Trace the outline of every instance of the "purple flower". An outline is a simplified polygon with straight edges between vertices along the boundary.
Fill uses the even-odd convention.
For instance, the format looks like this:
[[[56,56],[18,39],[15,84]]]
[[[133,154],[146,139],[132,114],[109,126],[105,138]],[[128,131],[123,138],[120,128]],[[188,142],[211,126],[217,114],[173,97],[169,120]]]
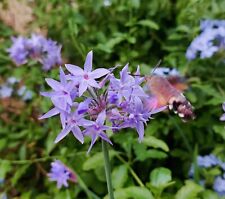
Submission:
[[[110,81],[110,85],[108,95],[110,101],[115,103],[116,101],[118,104],[118,105],[122,103],[123,99],[129,100],[133,97],[143,97],[147,96],[140,85],[139,85],[142,81],[143,80],[138,77],[136,77],[136,79],[130,75],[129,76],[128,65],[127,63],[120,73],[120,79],[118,79],[113,76],[111,77]]]
[[[211,154],[210,155],[202,156],[198,156],[197,161],[198,166],[201,167],[207,168],[218,165],[219,164],[219,160],[215,155]]]
[[[40,61],[43,65],[43,69],[46,70],[48,70],[52,68],[52,66],[58,65],[62,64],[61,54],[61,50],[62,46],[57,44],[56,42],[49,39],[45,41],[45,45],[43,46],[42,53],[42,57]]]
[[[91,152],[90,151],[97,139],[99,137],[112,145],[112,143],[109,139],[108,136],[103,132],[109,129],[110,128],[104,125],[106,118],[106,113],[104,109],[98,116],[95,122],[92,122],[92,125],[88,126],[84,132],[85,137],[86,136],[90,136],[92,140],[91,139],[91,144],[89,148],[87,153]]]
[[[199,55],[201,59],[213,57],[212,56],[221,49],[225,49],[225,20],[204,20],[206,21],[202,21],[200,26],[202,31],[199,36],[196,37],[192,42],[188,48],[186,53],[186,57],[188,60],[192,60],[196,58]]]
[[[11,48],[7,49],[10,54],[11,59],[15,62],[16,65],[20,65],[25,64],[28,60],[28,58],[36,60],[42,64],[44,70],[48,70],[52,68],[55,65],[59,65],[62,63],[61,54],[61,48],[62,46],[57,44],[56,42],[51,40],[52,39],[47,39],[41,35],[33,34],[32,34],[31,38],[25,38],[20,36],[17,38],[12,38],[13,42],[14,42]]]
[[[109,73],[110,71],[106,69],[102,68],[97,69],[93,71],[92,70],[92,63],[93,53],[91,50],[87,55],[84,65],[84,70],[79,67],[75,65],[67,64],[65,65],[68,71],[71,72],[75,79],[80,81],[79,88],[79,96],[83,96],[81,95],[87,90],[88,86],[98,88],[100,88],[99,84],[97,83],[95,79],[97,79]]]
[[[128,69],[128,64],[124,67],[120,73],[120,79],[116,78],[113,73],[117,66],[109,70],[102,68],[92,71],[92,60],[93,54],[91,50],[87,55],[83,69],[75,65],[66,64],[66,67],[69,72],[66,76],[61,68],[60,71],[60,81],[58,81],[48,78],[46,80],[48,84],[53,90],[49,92],[41,92],[42,95],[50,98],[55,107],[42,116],[40,119],[51,117],[59,113],[62,125],[62,129],[55,140],[55,144],[61,140],[71,132],[79,142],[84,143],[84,136],[88,136],[91,137],[91,143],[88,151],[89,153],[99,136],[103,140],[111,144],[112,144],[107,135],[107,130],[111,128],[114,132],[124,128],[134,128],[137,130],[140,142],[144,136],[144,126],[151,117],[151,115],[163,110],[165,107],[157,109],[153,100],[149,100],[149,96],[144,91],[140,84],[144,81],[144,78],[140,76],[140,69],[138,65],[134,78],[130,73]],[[105,76],[99,83],[96,79],[102,77]],[[149,105],[146,109],[143,104],[146,104],[147,100]],[[110,124],[107,127],[104,123]],[[88,92],[84,93],[88,88]]]
[[[213,188],[220,196],[225,196],[225,179],[220,176],[217,176],[214,181]]]
[[[51,163],[51,169],[49,174],[48,172],[48,175],[50,179],[50,181],[56,181],[57,183],[57,188],[59,188],[59,189],[63,186],[68,187],[68,183],[67,181],[69,180],[73,182],[77,182],[76,176],[74,172],[73,172],[60,161],[59,160],[55,160],[55,161]]]
[[[58,135],[56,139],[55,138],[55,143],[57,143],[61,140],[67,135],[68,135],[71,130],[76,139],[82,143],[82,145],[84,141],[84,137],[82,132],[80,128],[80,126],[85,127],[89,126],[93,124],[92,121],[91,121],[84,119],[84,115],[83,114],[79,114],[81,108],[82,110],[83,106],[82,103],[80,106],[79,104],[77,108],[75,111],[68,114],[67,114],[65,123],[65,127],[62,130]],[[79,107],[82,106],[82,108]]]
[[[128,113],[128,117],[124,120],[126,121],[121,125],[126,128],[128,127],[132,128],[136,128],[137,132],[139,136],[139,140],[140,142],[143,140],[144,136],[144,124],[146,124],[149,119],[151,115],[151,114],[148,110],[144,108],[143,103],[139,98],[135,98],[134,101],[135,102],[129,102],[130,106],[128,106],[127,110],[129,114]]]
[[[221,122],[222,121],[225,121],[225,113],[220,117]],[[222,106],[223,110],[225,111],[225,101]]]
[[[68,111],[68,106],[71,106],[73,102],[73,100],[76,95],[76,88],[73,82],[71,81],[67,81],[66,76],[61,67],[60,68],[60,82],[50,78],[46,78],[46,81],[49,86],[54,90],[50,92],[41,92],[42,95],[48,97],[50,97],[52,101],[55,106],[56,107],[64,111]]]
[[[0,88],[0,98],[6,98],[11,96],[13,92],[13,88],[8,86],[9,85],[1,85]]]
[[[29,57],[31,57],[33,59],[41,59],[43,48],[43,47],[45,44],[46,40],[42,35],[32,34],[31,38],[29,39],[27,39],[26,46],[27,50],[28,48],[29,53]]]
[[[27,61],[28,53],[28,49],[27,51],[26,45],[27,41],[25,37],[20,36],[17,38],[13,37],[12,40],[13,41],[13,45],[7,50],[9,53],[11,58],[15,63],[18,66],[26,63]]]

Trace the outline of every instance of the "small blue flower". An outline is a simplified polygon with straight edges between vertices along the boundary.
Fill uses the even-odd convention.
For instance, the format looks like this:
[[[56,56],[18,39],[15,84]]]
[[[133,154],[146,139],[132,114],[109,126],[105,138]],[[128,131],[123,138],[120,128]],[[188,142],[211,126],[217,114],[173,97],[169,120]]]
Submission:
[[[225,196],[225,179],[223,177],[219,176],[217,177],[216,177],[214,181],[213,188],[220,196]]]
[[[11,96],[13,92],[13,88],[8,86],[8,85],[3,84],[3,85],[0,86],[0,98],[6,98]]]
[[[201,59],[208,58],[212,57],[215,53],[222,49],[225,49],[225,20],[204,20],[206,21],[202,21],[200,26],[202,31],[199,36],[196,37],[192,42],[188,48],[186,52],[186,57],[188,60],[192,60],[196,58],[197,58],[198,54]]]
[[[219,160],[215,155],[211,154],[210,155],[202,156],[198,156],[197,161],[198,166],[201,167],[207,168],[218,165],[219,164]]]

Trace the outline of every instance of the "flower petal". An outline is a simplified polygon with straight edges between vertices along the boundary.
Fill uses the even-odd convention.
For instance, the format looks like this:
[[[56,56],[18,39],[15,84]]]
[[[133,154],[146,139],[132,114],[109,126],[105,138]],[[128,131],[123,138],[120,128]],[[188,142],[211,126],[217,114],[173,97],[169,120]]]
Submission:
[[[59,112],[59,111],[56,107],[50,110],[46,113],[40,117],[39,118],[40,120],[43,119],[51,117],[58,114]]]
[[[75,137],[83,144],[84,142],[84,137],[79,127],[78,126],[74,126],[72,129],[72,132]]]
[[[138,122],[136,125],[137,130],[139,137],[138,141],[139,140],[140,143],[143,139],[144,137],[144,124],[142,122]]]
[[[87,72],[91,72],[92,68],[92,66],[93,52],[91,51],[87,54],[86,59],[84,65],[84,71]]]
[[[100,88],[99,84],[93,79],[89,79],[87,82],[91,87]]]
[[[66,111],[67,107],[67,102],[65,98],[63,97],[52,97],[51,99],[53,104],[57,107],[65,111]]]
[[[104,140],[112,145],[113,145],[113,144],[106,134],[102,132],[100,134],[99,132],[99,137],[100,137]]]
[[[96,79],[101,77],[109,73],[110,71],[106,69],[102,68],[98,68],[100,69],[97,69],[91,72],[90,75],[91,78]]]
[[[53,90],[57,91],[62,90],[63,87],[61,86],[63,85],[59,84],[61,83],[55,80],[50,78],[47,78],[45,79],[47,83]]]
[[[66,82],[66,76],[61,66],[60,68],[60,80],[63,85],[66,85],[67,80]]]
[[[70,132],[72,128],[70,125],[66,127],[59,133],[54,142],[57,143],[63,139],[67,134],[68,136],[69,131]]]
[[[88,86],[88,85],[87,81],[82,81],[80,85],[79,86],[79,97],[83,95],[83,93],[87,90]]]
[[[91,144],[87,152],[87,155],[89,153],[92,148],[98,137],[97,138],[97,134],[93,133],[95,134],[92,134],[92,137]]]
[[[98,116],[96,120],[96,123],[102,125],[104,124],[106,117],[106,112],[104,109]]]
[[[69,72],[70,72],[75,76],[82,76],[84,73],[83,69],[82,69],[78,66],[70,64],[65,64],[65,66]]]
[[[223,114],[220,118],[221,121],[225,121],[225,114]]]

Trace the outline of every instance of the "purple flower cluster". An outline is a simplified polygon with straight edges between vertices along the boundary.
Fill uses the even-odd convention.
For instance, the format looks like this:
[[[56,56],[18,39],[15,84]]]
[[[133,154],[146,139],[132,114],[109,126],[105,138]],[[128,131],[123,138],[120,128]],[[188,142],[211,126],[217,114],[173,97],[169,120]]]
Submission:
[[[225,121],[225,112],[220,118],[221,121]],[[225,101],[222,106],[223,110],[224,112],[225,110]]]
[[[13,61],[18,66],[27,63],[28,59],[33,59],[39,61],[43,66],[43,70],[47,70],[51,69],[54,65],[59,65],[62,63],[61,54],[61,45],[57,45],[57,42],[50,40],[52,39],[47,39],[41,35],[33,34],[32,34],[31,38],[26,38],[21,36],[12,38],[13,44],[8,50],[10,56]]]
[[[224,50],[225,46],[225,20],[202,20],[200,26],[201,31],[200,35],[195,38],[192,42],[188,48],[186,52],[186,57],[188,60],[192,60],[196,58],[199,55],[201,59],[208,58],[212,57],[214,54],[222,49]]]
[[[217,192],[220,196],[225,196],[225,162],[222,161],[215,156],[216,155],[211,154],[210,155],[200,156],[197,157],[197,166],[200,168],[206,168],[208,169],[216,167],[221,169],[221,170],[223,174],[220,176],[216,176],[213,183],[213,190]],[[189,170],[189,175],[192,179],[194,175],[194,166],[192,165],[190,171]],[[206,185],[205,184],[205,180],[203,179],[201,180],[200,181],[202,186]]]
[[[144,136],[144,126],[149,119],[154,114],[166,108],[164,107],[157,109],[154,106],[144,107],[144,103],[151,101],[150,97],[146,95],[141,85],[144,79],[143,77],[140,77],[139,66],[137,69],[135,76],[130,75],[128,68],[128,64],[120,71],[120,78],[116,78],[113,73],[113,69],[109,69],[99,68],[95,70],[92,70],[92,62],[93,54],[91,50],[87,55],[84,65],[84,70],[78,66],[69,64],[64,65],[69,72],[67,75],[60,67],[60,81],[48,78],[46,80],[47,84],[53,89],[49,92],[41,92],[43,96],[49,97],[54,105],[54,107],[40,118],[41,119],[48,118],[58,114],[60,115],[62,130],[58,135],[54,143],[58,143],[62,139],[71,132],[80,143],[84,143],[84,137],[86,136],[91,137],[91,144],[88,150],[88,153],[96,141],[98,137],[111,144],[113,144],[107,135],[106,131],[110,129],[116,132],[123,128],[132,128],[136,129],[139,136],[139,141],[142,141]]]
[[[68,180],[75,183],[77,180],[75,173],[70,169],[64,165],[61,161],[57,160],[55,160],[55,161],[51,163],[51,169],[49,174],[48,172],[48,175],[50,179],[50,181],[56,181],[57,183],[57,187],[60,188],[63,186],[68,187]]]

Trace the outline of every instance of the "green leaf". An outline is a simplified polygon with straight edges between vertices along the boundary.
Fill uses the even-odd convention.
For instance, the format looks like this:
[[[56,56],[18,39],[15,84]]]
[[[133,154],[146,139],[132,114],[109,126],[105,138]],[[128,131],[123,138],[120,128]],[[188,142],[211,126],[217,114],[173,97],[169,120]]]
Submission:
[[[114,192],[115,199],[154,199],[153,195],[152,194],[147,188],[143,187],[131,186],[131,187],[120,189],[118,189],[115,191]],[[109,196],[105,196],[104,199],[109,199]]]
[[[219,199],[219,198],[218,194],[210,190],[208,190],[204,191],[201,195],[202,195],[202,198],[207,199]]]
[[[156,149],[152,149],[147,151],[147,156],[150,158],[158,159],[162,159],[167,157],[167,154],[161,151],[155,150]]]
[[[123,187],[123,186],[126,182],[128,178],[128,169],[126,165],[123,165],[119,166],[115,168],[114,169],[112,173],[112,183],[115,189],[117,189]]]
[[[84,162],[83,166],[83,170],[87,171],[90,170],[95,169],[95,168],[104,166],[104,164],[103,153],[101,152],[99,152],[97,153]],[[110,159],[113,158],[116,154],[116,152],[114,151],[109,151],[109,155]]]
[[[150,175],[150,181],[153,186],[158,187],[162,187],[167,186],[168,182],[170,182],[172,179],[171,175],[171,171],[169,169],[162,167],[158,168],[157,168],[152,171]]]
[[[167,152],[169,151],[169,147],[168,146],[165,142],[161,140],[156,138],[157,137],[151,136],[147,136],[149,137],[145,137],[143,141],[144,144],[150,147],[156,148],[160,148],[165,151]]]
[[[30,165],[31,164],[28,164],[24,165],[17,169],[14,175],[11,180],[11,181],[14,187],[16,185],[18,181],[23,175],[26,171]]]
[[[1,160],[0,163],[0,179],[4,179],[6,175],[9,171],[11,171],[12,168],[10,162],[9,161]]]
[[[199,185],[193,182],[194,181],[187,180],[186,182],[185,180],[185,185],[179,190],[178,191],[176,195],[175,194],[175,199],[197,199],[198,197],[197,198],[198,193],[200,193],[203,189],[204,188]]]
[[[141,20],[137,23],[142,26],[151,28],[152,29],[159,30],[159,28],[158,24],[153,21],[149,19],[144,19],[146,20]]]
[[[151,192],[146,188],[142,187],[138,187],[132,186],[134,187],[128,187],[126,190],[127,195],[128,193],[129,198],[138,199],[154,199],[154,197],[153,197]]]

